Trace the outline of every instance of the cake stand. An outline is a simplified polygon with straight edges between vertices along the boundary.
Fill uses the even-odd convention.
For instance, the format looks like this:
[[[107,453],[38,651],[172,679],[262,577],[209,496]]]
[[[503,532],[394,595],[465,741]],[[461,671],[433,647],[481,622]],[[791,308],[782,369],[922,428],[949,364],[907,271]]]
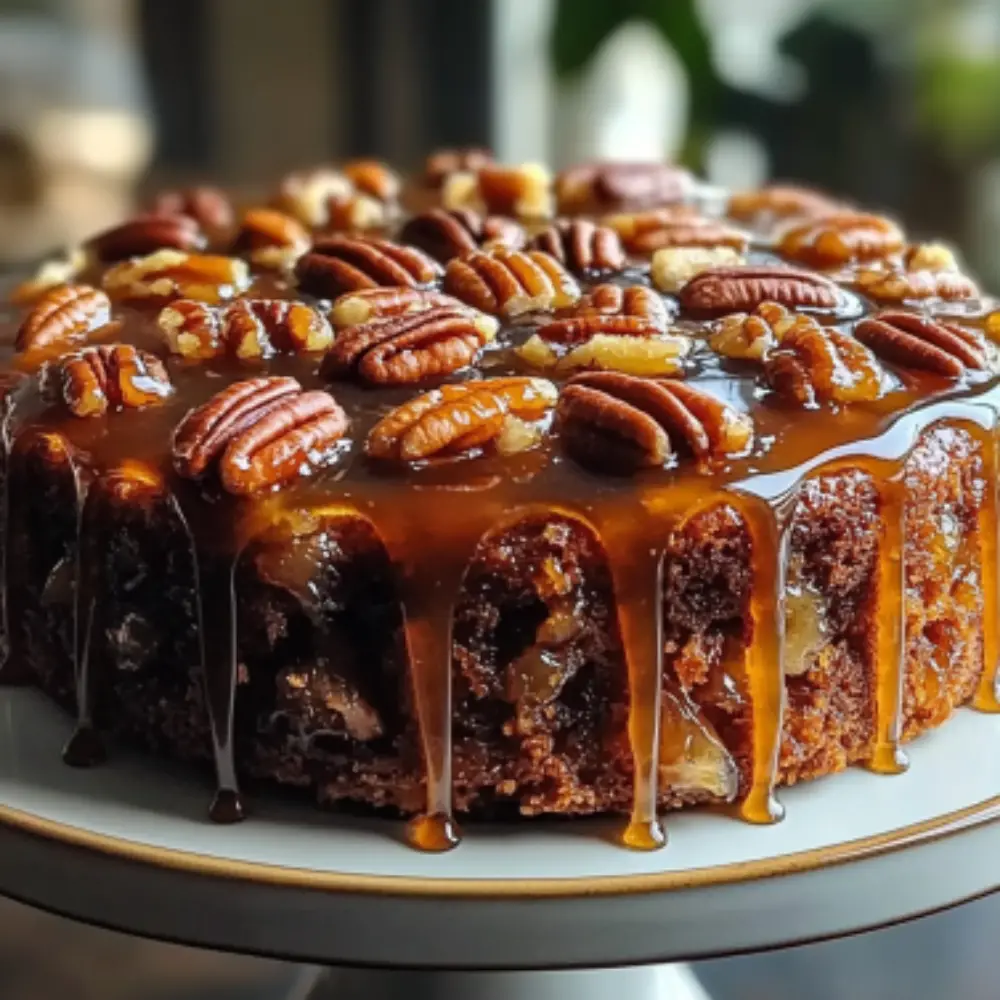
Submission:
[[[722,814],[703,812],[666,817],[669,845],[656,853],[636,853],[616,845],[611,821],[537,822],[492,827],[469,824],[463,845],[445,855],[421,854],[402,843],[400,822],[328,815],[293,801],[256,800],[250,819],[235,827],[217,827],[205,819],[211,789],[190,771],[118,750],[106,766],[81,772],[62,765],[58,753],[72,722],[33,690],[0,690],[0,893],[63,915],[146,936],[209,947],[276,956],[311,965],[353,967],[334,974],[334,996],[489,999],[628,996],[630,1000],[705,996],[680,962],[826,938],[903,920],[993,891],[1000,880],[1000,717],[962,710],[950,723],[913,745],[909,772],[889,778],[860,769],[782,792],[787,818],[773,827],[750,826]]]

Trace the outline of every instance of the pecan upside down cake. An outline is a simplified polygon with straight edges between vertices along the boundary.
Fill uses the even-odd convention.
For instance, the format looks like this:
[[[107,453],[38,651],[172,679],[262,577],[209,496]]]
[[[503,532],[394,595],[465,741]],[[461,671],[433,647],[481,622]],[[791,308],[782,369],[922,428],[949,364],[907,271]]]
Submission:
[[[997,313],[943,245],[911,242],[896,222],[806,189],[776,186],[725,196],[672,165],[591,163],[562,172],[499,165],[482,149],[439,152],[411,183],[372,160],[290,174],[262,204],[238,206],[212,188],[163,192],[137,216],[98,235],[14,290],[4,341],[5,680],[34,682],[78,718],[64,758],[77,767],[99,762],[107,734],[213,768],[218,790],[210,815],[223,822],[243,816],[240,786],[266,781],[297,787],[324,804],[355,802],[409,816],[413,844],[441,850],[458,839],[453,815],[623,813],[626,844],[651,848],[662,841],[657,815],[676,806],[729,803],[754,823],[778,818],[774,788],[862,763],[886,773],[906,766],[900,744],[945,721],[960,704],[997,709]]]

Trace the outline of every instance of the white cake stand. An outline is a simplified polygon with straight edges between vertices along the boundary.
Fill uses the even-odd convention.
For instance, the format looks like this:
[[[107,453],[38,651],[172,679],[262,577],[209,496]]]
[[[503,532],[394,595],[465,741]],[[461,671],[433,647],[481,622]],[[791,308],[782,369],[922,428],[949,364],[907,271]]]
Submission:
[[[966,711],[912,747],[910,771],[890,779],[860,769],[784,792],[785,821],[760,828],[708,812],[667,817],[670,844],[658,853],[633,853],[614,844],[615,825],[601,821],[468,828],[462,846],[443,856],[412,851],[400,838],[402,823],[339,818],[292,802],[258,801],[247,823],[218,827],[205,820],[210,790],[188,771],[120,752],[106,766],[85,771],[66,768],[58,755],[71,722],[33,690],[0,690],[0,893],[75,918],[151,937],[331,966],[350,965],[336,983],[338,997],[540,998],[697,997],[700,989],[684,966],[663,964],[815,940],[891,923],[955,904],[1000,888],[1000,717]]]

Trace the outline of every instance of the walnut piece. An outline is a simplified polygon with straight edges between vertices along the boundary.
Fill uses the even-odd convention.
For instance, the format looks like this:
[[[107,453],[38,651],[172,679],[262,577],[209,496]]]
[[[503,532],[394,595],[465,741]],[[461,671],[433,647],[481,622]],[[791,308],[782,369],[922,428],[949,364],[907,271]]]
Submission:
[[[675,247],[662,249],[655,252],[651,264],[651,276],[653,284],[662,292],[673,294],[677,292],[694,277],[702,272],[720,268],[734,268],[742,264],[744,259],[736,250],[725,246],[712,248],[686,247]]]
[[[187,253],[167,248],[147,256],[124,261],[111,267],[103,274],[102,285],[113,298],[125,300],[188,298],[215,304],[233,298],[247,289],[251,281],[248,267],[244,261],[231,257]]]
[[[551,175],[545,166],[530,163],[517,166],[507,166],[490,163],[479,167],[476,171],[452,173],[445,178],[442,188],[442,206],[448,210],[471,209],[482,214],[512,215],[519,218],[542,219],[551,217],[554,210]]]

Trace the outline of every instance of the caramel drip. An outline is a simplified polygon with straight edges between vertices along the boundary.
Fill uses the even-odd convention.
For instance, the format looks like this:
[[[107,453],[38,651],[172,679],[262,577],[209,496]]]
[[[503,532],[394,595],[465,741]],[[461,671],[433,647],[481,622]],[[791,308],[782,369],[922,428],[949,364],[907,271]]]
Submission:
[[[745,497],[734,500],[748,526],[752,539],[750,616],[751,634],[745,645],[744,666],[752,709],[752,735],[753,757],[750,785],[739,807],[740,816],[750,823],[767,824],[783,819],[784,809],[775,794],[782,730],[785,694],[783,661],[784,651],[784,575],[788,534],[780,530],[775,511],[770,505]]]
[[[598,531],[608,556],[629,680],[630,700],[628,731],[634,766],[634,790],[630,819],[622,835],[623,845],[636,850],[654,850],[666,844],[666,837],[658,816],[659,758],[664,641],[663,636],[663,548],[653,519],[642,507],[638,511],[598,517]]]
[[[879,489],[882,532],[878,563],[875,654],[875,736],[872,757],[867,763],[871,770],[884,774],[899,774],[908,767],[908,760],[900,745],[903,719],[903,695],[906,661],[905,634],[905,489],[901,470],[896,470],[880,477]]]
[[[993,410],[988,410],[992,425],[987,433],[975,428],[982,443],[986,491],[979,515],[983,604],[983,673],[972,705],[979,711],[1000,713],[1000,580],[998,562],[998,533],[1000,526],[998,495],[1000,471],[998,452],[1000,448],[1000,424]]]

